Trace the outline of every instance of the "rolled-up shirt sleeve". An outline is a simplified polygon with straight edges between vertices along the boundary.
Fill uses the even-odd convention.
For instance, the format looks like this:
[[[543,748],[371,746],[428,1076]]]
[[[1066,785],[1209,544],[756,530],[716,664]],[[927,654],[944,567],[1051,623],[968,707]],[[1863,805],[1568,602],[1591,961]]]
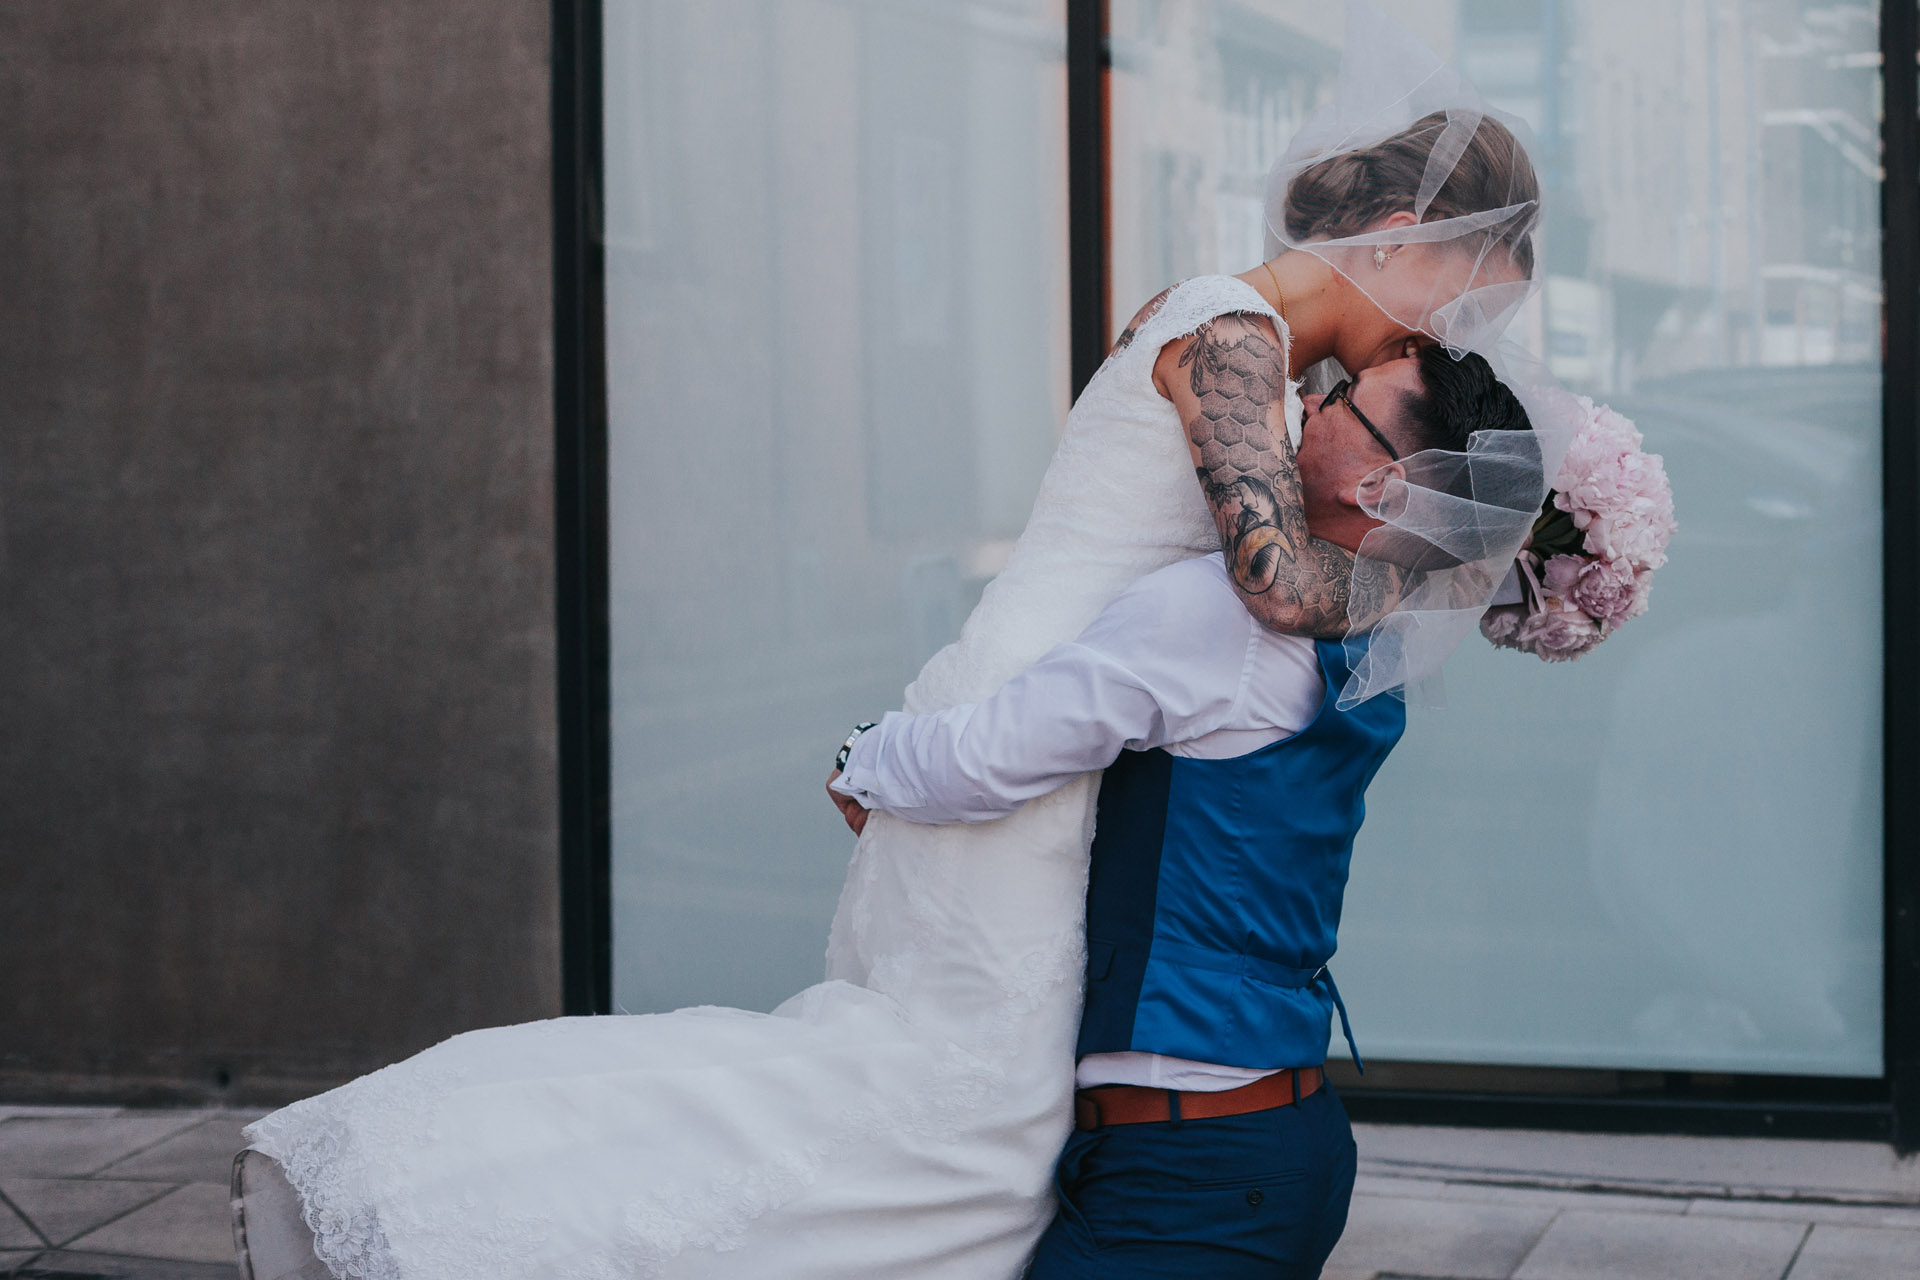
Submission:
[[[1121,596],[1076,640],[1056,647],[988,698],[927,714],[890,713],[858,739],[834,790],[874,809],[922,823],[980,822],[998,818],[1082,774],[1107,767],[1123,750],[1157,747],[1205,732],[1223,722],[1242,694],[1253,624],[1228,592],[1224,612],[1201,580],[1198,594],[1177,575],[1169,582],[1145,581]]]

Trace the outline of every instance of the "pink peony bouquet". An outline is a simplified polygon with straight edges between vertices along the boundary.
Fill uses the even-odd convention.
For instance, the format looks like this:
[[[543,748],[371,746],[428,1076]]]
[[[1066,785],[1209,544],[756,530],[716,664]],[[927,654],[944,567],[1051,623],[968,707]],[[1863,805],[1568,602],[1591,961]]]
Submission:
[[[1517,563],[1524,603],[1491,607],[1481,620],[1481,631],[1495,646],[1518,649],[1554,662],[1575,659],[1590,650],[1616,628],[1646,611],[1653,572],[1666,562],[1666,548],[1676,528],[1671,490],[1660,456],[1642,451],[1642,435],[1627,418],[1582,396],[1575,398],[1583,419]]]

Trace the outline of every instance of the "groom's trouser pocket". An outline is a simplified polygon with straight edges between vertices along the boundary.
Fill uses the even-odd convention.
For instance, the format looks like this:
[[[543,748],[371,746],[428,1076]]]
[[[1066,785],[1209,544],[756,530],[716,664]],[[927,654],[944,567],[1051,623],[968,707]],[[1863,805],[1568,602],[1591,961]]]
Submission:
[[[1125,1125],[1074,1135],[1063,1154],[1056,1183],[1061,1206],[1037,1253],[1031,1280],[1181,1280],[1198,1275],[1229,1280],[1312,1280],[1340,1235],[1353,1188],[1354,1152],[1350,1126],[1338,1099],[1327,1089],[1296,1105],[1247,1115],[1181,1123]]]

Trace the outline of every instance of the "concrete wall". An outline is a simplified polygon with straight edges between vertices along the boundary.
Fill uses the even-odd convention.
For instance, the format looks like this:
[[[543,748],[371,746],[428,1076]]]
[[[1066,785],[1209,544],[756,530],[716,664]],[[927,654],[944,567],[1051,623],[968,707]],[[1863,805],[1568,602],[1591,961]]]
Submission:
[[[466,1028],[558,1011],[551,466],[551,301],[546,0],[92,0],[0,6],[0,832],[0,1095],[276,1098],[348,1077]]]

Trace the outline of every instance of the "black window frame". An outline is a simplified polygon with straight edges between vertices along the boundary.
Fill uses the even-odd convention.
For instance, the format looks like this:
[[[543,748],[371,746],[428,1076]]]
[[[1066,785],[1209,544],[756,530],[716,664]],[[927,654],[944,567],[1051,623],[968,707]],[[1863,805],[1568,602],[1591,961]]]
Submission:
[[[1885,292],[1883,373],[1884,563],[1885,1075],[1870,1081],[1752,1075],[1716,1078],[1710,1087],[1688,1073],[1667,1073],[1660,1089],[1629,1095],[1348,1088],[1346,1101],[1356,1118],[1402,1122],[1636,1132],[1853,1138],[1889,1141],[1901,1152],[1920,1150],[1920,790],[1898,783],[1920,775],[1920,672],[1896,661],[1920,621],[1920,240],[1920,10],[1913,0],[1881,0],[1881,66],[1907,72],[1883,77],[1882,271]],[[612,1008],[606,365],[604,295],[601,0],[551,0],[556,589],[562,1005],[568,1014],[602,1014]],[[1107,0],[1066,0],[1071,386],[1076,395],[1100,364],[1113,331],[1109,261],[1109,36]]]
[[[602,16],[600,0],[552,0],[550,46],[554,342],[557,745],[559,792],[559,881],[562,1008],[567,1015],[603,1014],[612,1011],[611,798],[609,650],[607,402],[605,320]]]

